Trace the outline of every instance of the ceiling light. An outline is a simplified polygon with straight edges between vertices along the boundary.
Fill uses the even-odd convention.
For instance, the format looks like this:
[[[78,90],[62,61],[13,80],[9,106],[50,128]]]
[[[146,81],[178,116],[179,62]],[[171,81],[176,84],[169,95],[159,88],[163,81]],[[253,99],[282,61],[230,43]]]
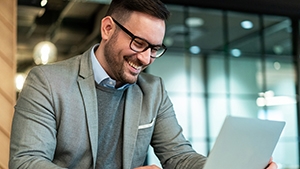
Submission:
[[[284,48],[280,45],[275,45],[273,48],[274,53],[278,55],[282,54],[284,50]]]
[[[280,70],[281,66],[282,65],[278,62],[274,62],[274,65],[273,63],[275,70]]]
[[[164,44],[168,47],[172,46],[174,42],[173,38],[171,37],[165,37],[164,40]]]
[[[189,17],[191,18],[187,18],[186,21],[186,25],[189,27],[199,27],[203,25],[204,23],[204,22],[202,18],[194,17]]]
[[[281,105],[296,104],[297,102],[295,98],[287,96],[274,96],[274,92],[272,91],[266,91],[262,97],[261,95],[257,98],[256,102],[257,106],[261,107],[268,106],[276,106]]]
[[[251,21],[247,20],[243,21],[241,23],[242,28],[247,29],[252,29],[253,27],[253,23]]]
[[[37,65],[42,64],[46,64],[51,62],[55,62],[57,58],[57,50],[56,46],[52,43],[48,41],[44,41],[39,43],[35,46],[33,53],[33,56],[34,60]]]
[[[238,49],[232,49],[231,51],[231,55],[235,57],[240,57],[241,55],[241,51]]]
[[[196,46],[191,46],[190,48],[190,52],[193,54],[199,54],[201,50],[200,47]]]
[[[22,73],[18,73],[15,78],[15,83],[17,91],[21,91],[23,87],[24,81],[25,83],[26,75]]]
[[[41,0],[40,4],[42,8],[43,7],[46,6],[48,2],[47,0]]]

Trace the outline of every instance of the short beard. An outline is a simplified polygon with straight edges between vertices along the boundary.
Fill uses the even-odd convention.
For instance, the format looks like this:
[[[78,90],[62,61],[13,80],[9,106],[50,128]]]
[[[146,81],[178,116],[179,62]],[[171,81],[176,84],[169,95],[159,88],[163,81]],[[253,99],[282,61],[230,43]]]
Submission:
[[[118,34],[116,30],[110,39],[107,43],[104,49],[104,55],[108,68],[108,70],[106,70],[110,77],[117,81],[123,84],[130,83],[135,83],[136,80],[133,80],[129,78],[127,78],[124,72],[124,63],[125,61],[123,60],[118,52],[120,51],[114,47],[117,42],[118,38]]]

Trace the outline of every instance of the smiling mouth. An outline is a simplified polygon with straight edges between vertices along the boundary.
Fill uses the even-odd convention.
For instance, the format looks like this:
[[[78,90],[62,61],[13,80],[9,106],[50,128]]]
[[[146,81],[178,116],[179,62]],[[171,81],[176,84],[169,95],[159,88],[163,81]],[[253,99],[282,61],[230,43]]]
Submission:
[[[141,68],[141,66],[139,66],[130,61],[128,61],[128,64],[132,67],[137,70],[140,70]]]

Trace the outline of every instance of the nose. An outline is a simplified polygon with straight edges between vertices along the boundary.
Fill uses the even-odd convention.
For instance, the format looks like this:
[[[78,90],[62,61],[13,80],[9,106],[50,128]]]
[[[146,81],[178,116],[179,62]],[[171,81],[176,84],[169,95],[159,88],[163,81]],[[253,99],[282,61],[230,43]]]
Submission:
[[[151,58],[151,48],[149,48],[143,52],[137,53],[137,57],[139,60],[143,65],[147,65],[150,64]]]

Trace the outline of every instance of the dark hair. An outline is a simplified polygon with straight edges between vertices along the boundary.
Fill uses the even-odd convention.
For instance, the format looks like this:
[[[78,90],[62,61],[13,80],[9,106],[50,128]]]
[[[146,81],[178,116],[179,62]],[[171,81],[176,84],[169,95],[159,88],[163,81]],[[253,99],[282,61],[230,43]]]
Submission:
[[[161,19],[165,21],[167,20],[170,14],[170,13],[164,4],[159,0],[112,0],[112,1],[106,14],[106,16],[113,16],[117,17],[118,20],[123,22],[124,21],[129,18],[131,13],[135,11],[143,13],[148,14],[157,18]]]

